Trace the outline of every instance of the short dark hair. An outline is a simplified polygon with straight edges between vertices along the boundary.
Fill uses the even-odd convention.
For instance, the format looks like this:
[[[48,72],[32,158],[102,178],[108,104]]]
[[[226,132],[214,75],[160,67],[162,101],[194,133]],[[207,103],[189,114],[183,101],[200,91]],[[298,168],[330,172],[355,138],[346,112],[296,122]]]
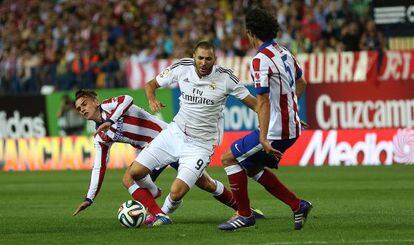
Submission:
[[[213,51],[214,52],[215,52],[215,48],[213,44],[210,41],[205,40],[199,41],[196,45],[193,51],[194,54],[198,48],[208,49],[212,49]]]
[[[245,21],[246,29],[249,33],[255,36],[259,39],[264,42],[272,40],[276,37],[279,30],[279,25],[275,17],[263,9],[257,7],[250,10],[246,15]]]
[[[84,89],[80,89],[76,92],[75,97],[75,101],[80,98],[83,97],[88,97],[93,99],[97,99],[98,97],[97,93],[95,91],[91,90]]]

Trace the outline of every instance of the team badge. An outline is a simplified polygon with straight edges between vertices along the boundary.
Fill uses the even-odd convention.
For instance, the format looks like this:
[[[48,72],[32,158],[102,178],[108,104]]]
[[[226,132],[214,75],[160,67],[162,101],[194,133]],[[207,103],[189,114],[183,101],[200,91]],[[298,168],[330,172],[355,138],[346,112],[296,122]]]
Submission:
[[[208,86],[213,90],[217,89],[216,88],[216,84],[217,83],[213,82]]]
[[[258,79],[260,78],[260,73],[257,71],[255,71],[254,74],[255,78]]]
[[[169,75],[169,74],[171,70],[169,67],[165,69],[164,69],[160,75],[161,78],[163,78]]]

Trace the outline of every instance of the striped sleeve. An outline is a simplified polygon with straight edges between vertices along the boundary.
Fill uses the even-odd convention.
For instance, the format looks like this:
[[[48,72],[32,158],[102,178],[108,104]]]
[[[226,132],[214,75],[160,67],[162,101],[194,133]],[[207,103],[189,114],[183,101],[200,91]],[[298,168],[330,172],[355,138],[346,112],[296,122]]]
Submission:
[[[266,68],[264,63],[261,59],[257,58],[254,58],[251,63],[250,69],[251,73],[251,76],[253,80],[254,86],[257,94],[260,94],[269,93],[270,89],[269,78],[269,68]]]
[[[96,152],[94,161],[94,165],[92,169],[89,187],[86,197],[87,198],[93,201],[96,197],[100,190],[103,182],[106,170],[107,164],[109,160],[109,153],[112,143],[106,143],[101,140],[99,135],[95,136],[94,144]]]
[[[110,113],[111,114],[107,117],[106,121],[110,121],[112,124],[116,121],[117,121],[120,116],[124,115],[133,103],[133,99],[131,96],[127,95],[123,95],[106,100],[101,104],[102,109]]]

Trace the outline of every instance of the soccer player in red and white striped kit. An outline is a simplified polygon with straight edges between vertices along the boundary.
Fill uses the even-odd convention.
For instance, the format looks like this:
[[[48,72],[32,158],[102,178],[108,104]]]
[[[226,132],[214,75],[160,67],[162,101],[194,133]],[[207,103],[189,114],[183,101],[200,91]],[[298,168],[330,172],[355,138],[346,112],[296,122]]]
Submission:
[[[143,109],[134,104],[131,96],[127,95],[123,95],[105,100],[100,104],[96,92],[91,90],[82,90],[76,91],[75,108],[85,119],[94,121],[96,124],[96,132],[94,135],[94,144],[96,152],[92,170],[90,184],[85,198],[72,215],[74,216],[91,205],[99,192],[101,188],[109,159],[111,145],[116,142],[129,144],[136,148],[138,152],[154,139],[163,129],[167,127],[167,123],[150,114]],[[123,180],[123,186],[127,188],[133,199],[139,201],[148,208],[149,212],[154,215],[162,212],[152,197],[159,197],[161,194],[160,190],[154,183],[150,175],[136,183],[126,171]],[[213,179],[205,172],[199,179],[196,184],[200,188],[208,192],[212,193],[217,200],[237,211],[236,204],[231,192],[227,190],[221,182]],[[257,217],[262,218],[261,210],[252,210]],[[163,169],[154,175],[155,179]],[[172,167],[178,167],[173,162]]]
[[[279,27],[276,19],[263,9],[254,8],[247,13],[245,22],[247,35],[252,46],[258,50],[251,62],[250,70],[257,95],[257,108],[260,130],[255,130],[246,136],[233,142],[230,149],[222,156],[222,161],[229,180],[232,192],[238,206],[238,214],[218,227],[222,230],[234,230],[255,225],[255,219],[250,210],[250,205],[247,190],[247,174],[264,187],[269,193],[289,206],[293,212],[294,222],[294,229],[301,230],[312,207],[311,203],[298,197],[282,183],[279,179],[269,168],[277,168],[283,153],[294,144],[301,133],[301,121],[298,115],[297,99],[302,95],[307,83],[302,76],[302,71],[295,58],[290,52],[275,41]]]

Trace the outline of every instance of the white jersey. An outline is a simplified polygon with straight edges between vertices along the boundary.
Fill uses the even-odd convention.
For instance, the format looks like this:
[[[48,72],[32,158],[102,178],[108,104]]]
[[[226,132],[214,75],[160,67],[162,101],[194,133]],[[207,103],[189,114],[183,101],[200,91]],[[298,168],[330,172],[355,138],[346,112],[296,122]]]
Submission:
[[[293,55],[285,48],[274,42],[266,42],[260,47],[258,52],[252,60],[250,68],[251,75],[254,82],[255,87],[258,94],[270,93],[269,97],[270,101],[270,120],[267,138],[270,140],[275,140],[297,138],[301,133],[301,127],[298,112],[295,81],[301,78],[302,71]]]
[[[86,197],[91,200],[93,200],[99,192],[104,178],[109,157],[110,148],[114,142],[126,143],[132,145],[139,151],[141,150],[159,134],[163,129],[167,127],[167,123],[150,114],[141,108],[133,104],[133,98],[127,95],[116,97],[103,101],[99,108],[101,112],[102,122],[111,121],[113,124],[106,133],[100,132],[94,138],[94,144],[96,152],[91,177],[89,188]]]
[[[209,75],[200,78],[197,73],[193,59],[185,58],[167,68],[155,78],[157,82],[162,88],[173,83],[178,83],[181,92],[180,99],[180,107],[179,111],[173,120],[184,133],[198,141],[208,144],[217,145],[221,143],[223,132],[224,120],[223,111],[228,95],[232,95],[241,100],[247,97],[250,93],[244,86],[240,84],[238,78],[233,74],[231,70],[215,65]]]

